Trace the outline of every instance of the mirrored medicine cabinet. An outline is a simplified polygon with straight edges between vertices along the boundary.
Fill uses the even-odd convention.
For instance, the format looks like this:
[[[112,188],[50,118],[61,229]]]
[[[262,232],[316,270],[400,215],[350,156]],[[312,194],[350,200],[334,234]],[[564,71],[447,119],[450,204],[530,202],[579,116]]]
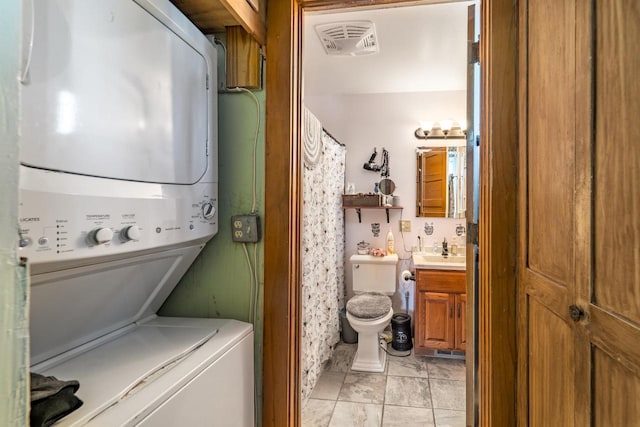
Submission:
[[[416,151],[416,217],[464,218],[466,211],[466,145],[459,145],[418,147]]]

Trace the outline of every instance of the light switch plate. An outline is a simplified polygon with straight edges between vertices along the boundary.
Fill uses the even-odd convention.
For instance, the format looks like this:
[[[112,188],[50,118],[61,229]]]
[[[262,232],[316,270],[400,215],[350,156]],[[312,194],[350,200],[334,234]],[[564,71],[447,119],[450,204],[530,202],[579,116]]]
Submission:
[[[409,220],[400,220],[400,228],[401,232],[410,232],[411,230],[411,221]]]
[[[240,215],[232,216],[232,239],[234,242],[253,243],[260,241],[260,225],[259,216],[256,214],[247,214],[245,215]]]

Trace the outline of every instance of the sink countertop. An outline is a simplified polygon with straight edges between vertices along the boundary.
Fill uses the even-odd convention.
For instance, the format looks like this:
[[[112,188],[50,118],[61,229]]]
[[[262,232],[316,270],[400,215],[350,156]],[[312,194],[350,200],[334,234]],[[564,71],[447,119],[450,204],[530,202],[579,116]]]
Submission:
[[[421,252],[423,253],[413,253],[412,256],[413,263],[415,268],[445,270],[459,270],[463,271],[466,270],[466,255],[450,255],[444,258],[441,254],[427,253]]]

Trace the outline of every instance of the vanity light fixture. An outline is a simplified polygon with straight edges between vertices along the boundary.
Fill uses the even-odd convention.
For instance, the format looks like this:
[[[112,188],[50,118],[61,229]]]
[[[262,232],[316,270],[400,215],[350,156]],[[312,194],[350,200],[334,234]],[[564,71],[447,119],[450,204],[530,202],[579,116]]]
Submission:
[[[446,136],[448,135],[450,130],[451,130],[453,125],[453,121],[449,119],[445,119],[440,122],[442,130]]]
[[[417,139],[462,139],[466,138],[466,121],[463,120],[458,122],[447,119],[440,122],[421,122],[421,126],[415,130],[414,135]]]

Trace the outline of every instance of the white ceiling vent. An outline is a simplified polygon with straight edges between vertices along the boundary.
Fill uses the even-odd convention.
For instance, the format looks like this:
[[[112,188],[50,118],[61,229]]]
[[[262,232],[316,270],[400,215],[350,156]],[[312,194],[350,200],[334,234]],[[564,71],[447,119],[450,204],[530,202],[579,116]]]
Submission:
[[[369,21],[347,21],[316,25],[315,29],[324,47],[325,51],[328,55],[336,55],[353,56],[373,54],[378,52],[378,43],[373,22]]]

